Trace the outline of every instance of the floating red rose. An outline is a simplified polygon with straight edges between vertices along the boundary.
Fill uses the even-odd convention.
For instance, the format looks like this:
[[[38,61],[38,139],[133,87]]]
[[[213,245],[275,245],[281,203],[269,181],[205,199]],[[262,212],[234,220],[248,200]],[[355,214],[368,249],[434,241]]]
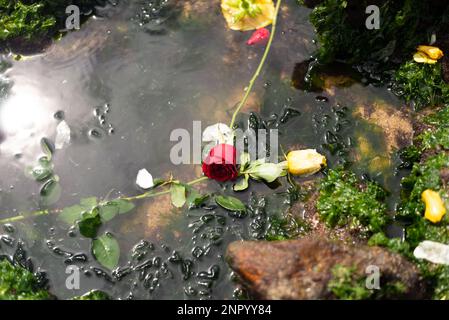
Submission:
[[[227,144],[219,144],[211,149],[208,156],[204,160],[202,166],[202,170],[205,175],[210,178],[218,181],[223,182],[236,179],[238,176],[238,172],[236,164],[236,149],[234,146]]]

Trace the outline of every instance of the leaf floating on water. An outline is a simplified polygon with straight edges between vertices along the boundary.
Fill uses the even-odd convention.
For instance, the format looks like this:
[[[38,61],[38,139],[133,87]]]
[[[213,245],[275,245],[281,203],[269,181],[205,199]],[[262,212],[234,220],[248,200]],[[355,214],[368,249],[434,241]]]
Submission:
[[[222,196],[220,195],[215,197],[215,199],[216,203],[225,209],[230,211],[245,212],[246,212],[246,208],[244,204],[238,199],[234,197],[228,196]]]
[[[170,190],[171,194],[171,199],[172,203],[175,207],[180,208],[186,203],[186,190],[185,186],[178,183],[173,183]]]
[[[53,153],[54,153],[54,146],[52,142],[48,139],[46,138],[42,138],[41,141],[41,148],[44,153],[47,157],[47,161],[51,161]]]
[[[121,199],[117,199],[115,200],[109,201],[99,206],[100,210],[100,214],[103,221],[105,222],[110,220],[116,216],[118,214],[124,214],[129,212],[135,208],[135,205],[131,202],[127,200]]]
[[[189,190],[189,194],[187,198],[187,201],[189,209],[196,208],[202,205],[209,197],[209,195],[208,194],[204,195],[200,194],[199,192],[192,188],[190,189]]]
[[[59,214],[58,218],[66,223],[70,225],[74,225],[77,220],[81,219],[81,215],[84,211],[85,213],[85,208],[79,205],[75,205],[73,206],[64,208],[61,214]]]
[[[137,175],[136,182],[137,186],[138,186],[143,189],[149,189],[155,186],[154,181],[152,176],[146,169],[142,169],[140,170],[139,170]]]
[[[80,205],[84,207],[85,209],[90,211],[90,210],[96,206],[97,206],[97,198],[95,197],[87,197],[89,198],[84,198],[80,200]]]
[[[427,241],[427,240],[420,243],[415,249],[413,253],[417,259],[423,259],[431,262],[436,264],[440,264],[449,265],[449,245],[444,244],[432,241]]]
[[[53,175],[53,172],[51,168],[38,165],[30,170],[31,171],[31,175],[36,181],[41,182],[45,181]]]
[[[71,132],[70,128],[67,123],[63,119],[58,125],[56,129],[55,148],[56,150],[61,149],[66,145],[70,143],[71,136]]]
[[[120,253],[120,248],[118,243],[116,239],[110,233],[106,233],[98,238],[93,240],[92,247],[92,252],[97,261],[103,266],[110,270],[114,269],[117,265],[119,261]]]
[[[53,177],[42,185],[40,192],[41,200],[43,205],[51,205],[55,203],[59,200],[60,197],[62,192],[61,187],[58,181]]]

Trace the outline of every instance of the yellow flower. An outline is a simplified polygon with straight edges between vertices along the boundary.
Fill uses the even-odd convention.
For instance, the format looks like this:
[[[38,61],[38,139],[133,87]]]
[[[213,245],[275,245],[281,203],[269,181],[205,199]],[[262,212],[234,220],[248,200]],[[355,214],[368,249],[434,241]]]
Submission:
[[[438,48],[437,47],[420,45],[417,49],[418,50],[414,55],[413,57],[415,62],[419,63],[434,64],[440,59],[444,56],[443,52]]]
[[[434,64],[438,61],[430,58],[425,54],[421,52],[416,52],[413,57],[415,62],[419,63]]]
[[[306,150],[298,150],[289,152],[287,156],[287,164],[289,172],[294,175],[310,175],[315,173],[321,170],[326,164],[326,158],[313,149],[308,149]]]
[[[273,0],[222,0],[221,5],[222,11],[229,28],[233,30],[240,30],[244,31],[262,28],[269,25],[273,22],[275,11]]]
[[[417,47],[418,52],[421,52],[425,54],[430,58],[436,60],[438,60],[443,57],[444,54],[443,53],[438,47],[421,45]]]
[[[425,218],[429,220],[434,223],[437,223],[441,221],[443,217],[446,213],[446,209],[444,204],[438,192],[428,189],[423,192],[421,196],[422,200],[425,204]]]

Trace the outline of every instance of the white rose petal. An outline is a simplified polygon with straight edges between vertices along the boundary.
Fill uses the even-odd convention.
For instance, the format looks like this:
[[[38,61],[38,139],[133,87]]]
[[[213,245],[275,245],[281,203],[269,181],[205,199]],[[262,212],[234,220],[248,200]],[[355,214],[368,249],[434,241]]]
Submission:
[[[449,265],[449,245],[444,244],[432,241],[427,240],[420,243],[415,249],[413,253],[417,259],[423,259],[431,262],[436,264],[440,264]]]
[[[66,145],[70,143],[71,136],[71,132],[70,128],[66,122],[67,121],[61,121],[56,128],[55,149],[61,149]]]
[[[221,123],[217,123],[208,127],[203,131],[202,140],[204,142],[208,142],[223,143],[232,144],[233,140],[233,131],[225,124]]]
[[[154,186],[154,183],[152,175],[145,169],[140,169],[137,175],[136,182],[136,183],[140,188],[144,189],[148,189]]]

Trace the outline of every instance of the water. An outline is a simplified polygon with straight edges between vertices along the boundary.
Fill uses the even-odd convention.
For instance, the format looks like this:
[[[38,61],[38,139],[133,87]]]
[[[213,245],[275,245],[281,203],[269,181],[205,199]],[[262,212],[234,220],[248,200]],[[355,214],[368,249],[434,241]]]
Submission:
[[[171,171],[177,179],[187,181],[199,176],[199,167],[170,164],[171,130],[178,128],[191,129],[193,120],[202,121],[202,127],[219,122],[227,123],[263,53],[263,47],[249,47],[244,44],[250,34],[228,31],[216,5],[202,4],[190,13],[181,9],[165,8],[158,12],[151,11],[150,1],[123,1],[116,5],[103,8],[78,31],[69,33],[41,54],[15,61],[10,57],[2,58],[11,65],[2,75],[2,98],[0,102],[0,218],[7,218],[22,212],[59,209],[79,203],[80,199],[93,196],[101,199],[142,193],[134,183],[138,169],[147,168],[154,176],[165,177]],[[61,298],[68,298],[95,288],[105,290],[114,298],[159,299],[177,298],[185,299],[244,297],[224,259],[226,245],[232,240],[261,238],[271,216],[282,216],[288,207],[290,197],[285,184],[273,190],[257,183],[238,197],[253,204],[247,217],[234,217],[216,206],[195,210],[173,211],[167,197],[140,201],[133,212],[118,217],[101,227],[100,234],[108,230],[118,239],[121,249],[120,268],[113,273],[101,271],[90,250],[91,241],[58,220],[56,214],[22,220],[1,231],[0,252],[12,255],[20,238],[36,269],[46,270],[52,293]],[[292,0],[286,2],[270,57],[244,112],[256,111],[267,126],[280,129],[280,142],[285,149],[317,148],[328,156],[332,167],[347,155],[354,158],[354,140],[359,133],[370,141],[381,156],[389,153],[380,133],[352,114],[358,105],[380,100],[397,108],[401,105],[385,87],[367,86],[357,82],[324,91],[310,92],[296,89],[289,84],[298,64],[309,59],[315,48],[313,30],[308,21],[308,11]],[[51,189],[51,196],[43,200],[42,189],[50,186],[30,178],[28,171],[47,155],[42,148],[42,138],[54,144],[57,126],[64,120],[71,130],[70,143],[52,153],[51,163],[54,180],[60,190]],[[397,197],[399,176],[387,176],[395,165],[394,159],[380,170],[370,170],[362,160],[352,167],[359,173],[368,173],[392,191],[391,206]],[[66,265],[74,264],[82,268],[80,290],[68,290],[65,285]],[[331,152],[325,147],[336,134],[343,153]],[[204,192],[222,192],[223,188],[214,182],[200,186]]]

